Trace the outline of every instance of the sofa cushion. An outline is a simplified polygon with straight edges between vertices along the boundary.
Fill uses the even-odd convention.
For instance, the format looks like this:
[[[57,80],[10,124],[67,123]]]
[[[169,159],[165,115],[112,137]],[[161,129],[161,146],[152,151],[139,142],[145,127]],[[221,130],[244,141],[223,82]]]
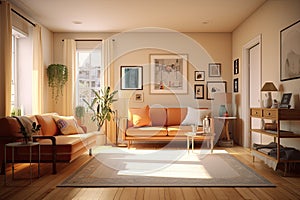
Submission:
[[[52,116],[54,114],[45,114],[41,115],[36,115],[38,122],[41,126],[42,134],[46,136],[53,136],[58,134],[58,129],[54,120]]]
[[[195,124],[201,126],[203,125],[203,120],[206,116],[210,116],[211,112],[211,110],[207,109],[197,109],[189,107],[187,109],[187,113],[185,118],[182,122],[181,125],[190,125]]]
[[[183,120],[185,117],[187,112],[187,108],[167,108],[167,124],[165,125],[169,126],[180,125]]]
[[[186,133],[191,132],[192,132],[192,127],[190,126],[184,126],[180,125],[182,126],[176,125],[178,126],[171,126],[167,127],[168,135],[169,136],[185,136]],[[204,131],[203,130],[203,128],[198,126],[197,131],[198,132]]]
[[[128,120],[132,123],[134,127],[151,126],[152,122],[151,124],[150,111],[149,111],[150,109],[148,105],[143,108],[130,108],[128,114]]]
[[[4,117],[0,119],[0,136],[16,137],[20,137],[24,136],[20,133],[20,124],[18,122],[16,118],[12,117]]]
[[[150,113],[152,124],[152,126],[165,126],[167,121],[167,113],[166,108],[150,108]]]
[[[167,136],[167,131],[165,127],[161,127],[154,126],[150,127],[142,127],[134,128],[136,127],[131,127],[126,130],[126,136],[139,137],[144,137],[161,136]]]
[[[84,133],[83,129],[78,125],[76,120],[75,120],[74,116],[63,116],[53,115],[53,119],[55,120],[56,124],[60,131],[63,135],[75,134],[77,133],[81,134]]]

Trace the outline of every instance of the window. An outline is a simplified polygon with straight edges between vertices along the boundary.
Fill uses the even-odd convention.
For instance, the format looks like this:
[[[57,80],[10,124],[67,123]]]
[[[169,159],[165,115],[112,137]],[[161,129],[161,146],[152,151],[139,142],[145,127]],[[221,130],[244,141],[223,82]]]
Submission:
[[[77,73],[76,102],[76,106],[82,106],[86,107],[87,106],[83,101],[83,99],[88,100],[86,101],[91,102],[94,97],[94,95],[92,91],[92,89],[96,90],[100,90],[100,89],[103,85],[104,76],[103,75],[103,69],[101,66],[101,47],[93,48],[89,49],[85,48],[84,49],[78,48],[78,42],[77,44],[77,49],[76,54],[77,64],[76,62],[77,69]],[[99,41],[97,45],[99,46]],[[83,43],[82,41],[79,43]]]
[[[18,82],[19,66],[18,68],[19,59],[20,59],[18,54],[20,47],[20,39],[25,38],[26,38],[25,34],[21,33],[21,32],[14,29],[12,29],[12,70],[11,93],[11,104],[12,114],[17,115],[21,115],[20,103],[18,100],[19,95],[18,94],[19,87],[18,86]]]

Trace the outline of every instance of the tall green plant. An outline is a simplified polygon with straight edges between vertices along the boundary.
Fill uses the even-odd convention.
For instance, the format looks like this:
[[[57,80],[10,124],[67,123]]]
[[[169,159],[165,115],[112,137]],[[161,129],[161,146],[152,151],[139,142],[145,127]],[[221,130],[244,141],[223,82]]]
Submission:
[[[47,70],[48,82],[48,86],[52,88],[52,96],[55,100],[57,103],[59,96],[59,95],[63,95],[62,90],[63,86],[64,86],[68,79],[68,70],[67,66],[60,64],[52,64],[48,66]]]
[[[118,91],[114,91],[112,92],[110,91],[110,87],[105,87],[105,88],[98,91],[92,89],[92,90],[95,95],[95,96],[91,103],[87,102],[84,98],[83,100],[88,106],[91,111],[92,109],[93,113],[92,120],[97,122],[98,130],[98,132],[103,125],[106,120],[109,121],[110,121],[112,117],[110,116],[115,113],[114,112],[111,107],[112,103],[118,100],[114,99],[114,97]]]

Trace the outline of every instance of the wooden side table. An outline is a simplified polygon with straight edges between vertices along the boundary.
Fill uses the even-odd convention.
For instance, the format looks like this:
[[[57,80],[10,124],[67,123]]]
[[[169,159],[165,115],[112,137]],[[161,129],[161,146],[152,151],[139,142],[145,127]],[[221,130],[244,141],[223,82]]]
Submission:
[[[229,140],[227,141],[231,140],[229,133],[229,121],[231,120],[235,120],[238,118],[234,117],[213,117],[216,119],[220,120],[224,120],[224,126],[223,131],[224,129],[225,133],[226,140]]]
[[[12,179],[14,179],[14,149],[20,147],[29,147],[29,154],[30,172],[30,183],[32,183],[32,165],[31,167],[32,159],[32,147],[34,146],[38,146],[38,177],[40,177],[40,144],[37,142],[29,142],[26,144],[27,143],[16,142],[12,143],[5,144],[4,153],[5,158],[4,159],[5,164],[4,175],[4,182],[6,186],[6,166],[7,160],[6,153],[7,147],[11,147],[12,149]]]

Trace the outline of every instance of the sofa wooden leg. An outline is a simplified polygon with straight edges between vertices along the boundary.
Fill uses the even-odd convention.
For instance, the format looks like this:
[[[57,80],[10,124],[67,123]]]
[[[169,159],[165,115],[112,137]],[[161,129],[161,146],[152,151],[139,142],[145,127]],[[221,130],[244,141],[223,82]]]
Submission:
[[[89,156],[92,156],[92,148],[90,148],[89,151]]]
[[[6,170],[5,167],[4,161],[3,163],[2,161],[1,167],[0,171],[1,169],[0,174],[3,175],[4,175],[4,170]]]

